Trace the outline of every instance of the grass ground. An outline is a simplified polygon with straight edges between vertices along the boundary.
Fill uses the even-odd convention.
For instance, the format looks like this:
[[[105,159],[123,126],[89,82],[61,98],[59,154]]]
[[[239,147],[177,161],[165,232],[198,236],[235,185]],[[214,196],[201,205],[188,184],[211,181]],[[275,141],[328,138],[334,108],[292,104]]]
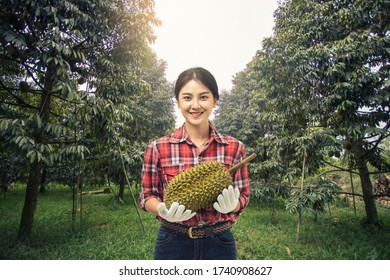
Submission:
[[[33,242],[27,245],[15,242],[24,200],[24,190],[12,187],[4,199],[0,197],[0,233],[0,259],[23,260],[27,259],[42,260],[52,259],[61,260],[143,260],[152,259],[155,238],[159,225],[151,214],[141,211],[141,217],[145,230],[144,234],[128,189],[124,205],[115,201],[112,194],[104,194],[83,196],[82,216],[79,211],[73,224],[72,219],[72,191],[66,187],[54,187],[39,196],[33,231]],[[321,260],[390,259],[390,209],[378,205],[378,211],[384,227],[380,228],[364,225],[364,207],[360,201],[357,205],[357,215],[351,207],[331,206],[331,213],[327,212],[324,217],[315,222],[311,216],[304,216],[298,242],[296,238],[296,215],[287,213],[282,202],[277,205],[276,220],[271,220],[272,207],[252,201],[232,229],[236,239],[239,259],[294,260]]]

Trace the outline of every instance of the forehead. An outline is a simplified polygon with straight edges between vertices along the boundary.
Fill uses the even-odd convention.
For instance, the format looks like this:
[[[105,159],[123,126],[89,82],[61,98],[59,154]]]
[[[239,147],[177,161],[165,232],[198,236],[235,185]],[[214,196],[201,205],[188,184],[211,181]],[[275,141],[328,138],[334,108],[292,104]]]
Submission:
[[[194,94],[211,93],[211,90],[202,83],[200,81],[196,80],[193,79],[193,80],[188,81],[181,89],[179,93],[180,94]]]

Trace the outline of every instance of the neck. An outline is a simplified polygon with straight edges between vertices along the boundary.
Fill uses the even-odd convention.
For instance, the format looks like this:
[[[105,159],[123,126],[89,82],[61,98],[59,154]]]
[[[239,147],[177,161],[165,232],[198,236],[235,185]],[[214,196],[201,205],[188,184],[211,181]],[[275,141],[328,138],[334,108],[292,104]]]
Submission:
[[[190,138],[194,141],[206,140],[210,137],[209,126],[209,122],[202,124],[199,126],[191,126],[191,125],[187,123],[185,124],[185,128]]]

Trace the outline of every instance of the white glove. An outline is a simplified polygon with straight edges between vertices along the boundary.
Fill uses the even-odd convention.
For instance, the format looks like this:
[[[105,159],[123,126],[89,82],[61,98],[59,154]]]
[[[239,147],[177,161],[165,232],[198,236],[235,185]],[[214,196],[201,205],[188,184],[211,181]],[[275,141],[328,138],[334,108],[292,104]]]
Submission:
[[[197,212],[191,212],[191,210],[188,210],[184,211],[186,206],[182,205],[178,205],[180,204],[177,202],[173,202],[169,210],[165,204],[165,203],[162,202],[158,204],[157,208],[159,215],[160,216],[166,220],[170,222],[178,222],[185,221],[193,217],[196,213]]]
[[[239,200],[240,192],[238,188],[231,185],[229,187],[224,189],[221,194],[217,197],[217,201],[219,201],[213,204],[214,208],[219,212],[225,214],[231,212],[235,209],[237,205]]]

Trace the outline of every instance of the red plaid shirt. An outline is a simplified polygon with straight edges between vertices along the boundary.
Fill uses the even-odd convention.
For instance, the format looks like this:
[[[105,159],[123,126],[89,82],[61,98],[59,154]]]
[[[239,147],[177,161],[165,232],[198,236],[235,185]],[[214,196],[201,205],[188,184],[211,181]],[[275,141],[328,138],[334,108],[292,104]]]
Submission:
[[[151,198],[156,198],[161,201],[163,200],[165,188],[173,177],[181,171],[194,166],[202,162],[211,161],[218,161],[224,163],[226,168],[230,168],[235,164],[241,161],[245,156],[245,149],[244,144],[232,137],[218,133],[210,123],[210,141],[201,149],[193,144],[186,131],[184,125],[178,129],[172,134],[163,137],[149,145],[145,153],[144,162],[142,170],[142,189],[139,200],[139,205],[141,209],[145,210],[145,202]],[[247,205],[249,201],[249,183],[247,167],[245,166],[232,174],[233,182],[234,186],[239,188],[241,194],[239,199],[240,203],[240,210],[235,213],[222,214],[218,212],[212,207],[199,210],[195,216],[189,220],[179,223],[191,226],[196,226],[202,224],[212,225],[218,222],[227,221],[235,222],[240,214]]]

